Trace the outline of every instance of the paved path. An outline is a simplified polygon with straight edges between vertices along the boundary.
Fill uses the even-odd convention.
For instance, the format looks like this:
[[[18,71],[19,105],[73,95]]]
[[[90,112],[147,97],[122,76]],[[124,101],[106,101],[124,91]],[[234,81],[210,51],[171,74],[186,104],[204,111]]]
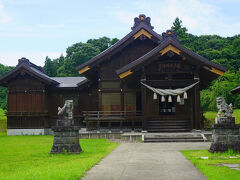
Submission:
[[[206,179],[179,151],[179,150],[190,149],[206,149],[210,147],[210,143],[200,143],[194,142],[196,143],[121,143],[111,154],[106,157],[98,164],[94,166],[91,170],[87,172],[83,180],[162,180],[201,180]]]

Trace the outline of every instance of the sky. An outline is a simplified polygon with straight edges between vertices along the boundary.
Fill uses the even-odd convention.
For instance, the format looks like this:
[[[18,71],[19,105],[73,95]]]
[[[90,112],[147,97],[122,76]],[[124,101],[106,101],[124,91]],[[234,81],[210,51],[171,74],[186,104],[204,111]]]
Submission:
[[[66,48],[77,42],[86,42],[88,39],[106,36],[112,38],[116,37],[120,39],[130,32],[133,25],[133,19],[140,14],[146,14],[146,16],[151,17],[151,23],[154,27],[155,31],[160,34],[168,29],[170,29],[175,18],[178,17],[183,21],[183,25],[187,28],[189,33],[196,35],[215,34],[226,37],[240,34],[240,0],[119,0],[51,0],[0,0],[0,63],[5,65],[14,66],[21,57],[25,57],[35,64],[43,66],[46,56],[53,59],[58,57],[62,54],[65,56]]]

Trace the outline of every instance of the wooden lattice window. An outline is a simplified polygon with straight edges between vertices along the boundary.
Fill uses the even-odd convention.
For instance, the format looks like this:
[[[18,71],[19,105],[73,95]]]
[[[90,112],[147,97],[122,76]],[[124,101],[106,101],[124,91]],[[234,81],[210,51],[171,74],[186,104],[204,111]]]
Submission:
[[[121,98],[120,93],[102,93],[102,110],[105,111],[120,111],[121,109]]]
[[[136,93],[134,92],[125,92],[124,95],[124,110],[127,111],[136,111]]]

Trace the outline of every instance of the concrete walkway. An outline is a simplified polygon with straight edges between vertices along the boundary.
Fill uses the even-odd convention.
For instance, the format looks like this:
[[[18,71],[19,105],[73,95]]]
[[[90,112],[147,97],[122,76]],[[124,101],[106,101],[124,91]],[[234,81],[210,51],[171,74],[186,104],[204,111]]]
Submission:
[[[179,150],[196,149],[206,149],[210,147],[210,143],[200,143],[194,142],[196,143],[122,143],[109,155],[103,159],[100,163],[96,165],[90,170],[86,174],[82,179],[85,180],[201,180],[206,179],[179,151]]]

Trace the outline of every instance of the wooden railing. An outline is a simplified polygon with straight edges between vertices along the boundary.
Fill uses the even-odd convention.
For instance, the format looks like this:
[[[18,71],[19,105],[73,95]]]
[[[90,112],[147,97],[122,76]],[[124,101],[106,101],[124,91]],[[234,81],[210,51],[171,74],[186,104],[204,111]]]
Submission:
[[[119,124],[119,128],[122,129],[122,126],[124,122],[128,122],[131,124],[131,128],[135,128],[134,127],[135,122],[142,122],[142,119],[143,115],[141,111],[84,111],[83,113],[84,119],[84,121],[86,124],[87,129],[89,129],[91,123],[93,123],[92,127],[95,127],[96,129],[100,129],[101,125],[101,123],[108,123],[108,127],[110,130],[111,126],[111,123],[114,122],[118,122]]]
[[[26,112],[23,111],[19,112],[8,112],[7,111],[6,116],[47,116],[48,114],[48,112]]]
[[[90,120],[108,120],[121,119],[119,120],[125,119],[139,117],[143,116],[141,111],[83,111],[83,115],[85,120],[87,119]]]

